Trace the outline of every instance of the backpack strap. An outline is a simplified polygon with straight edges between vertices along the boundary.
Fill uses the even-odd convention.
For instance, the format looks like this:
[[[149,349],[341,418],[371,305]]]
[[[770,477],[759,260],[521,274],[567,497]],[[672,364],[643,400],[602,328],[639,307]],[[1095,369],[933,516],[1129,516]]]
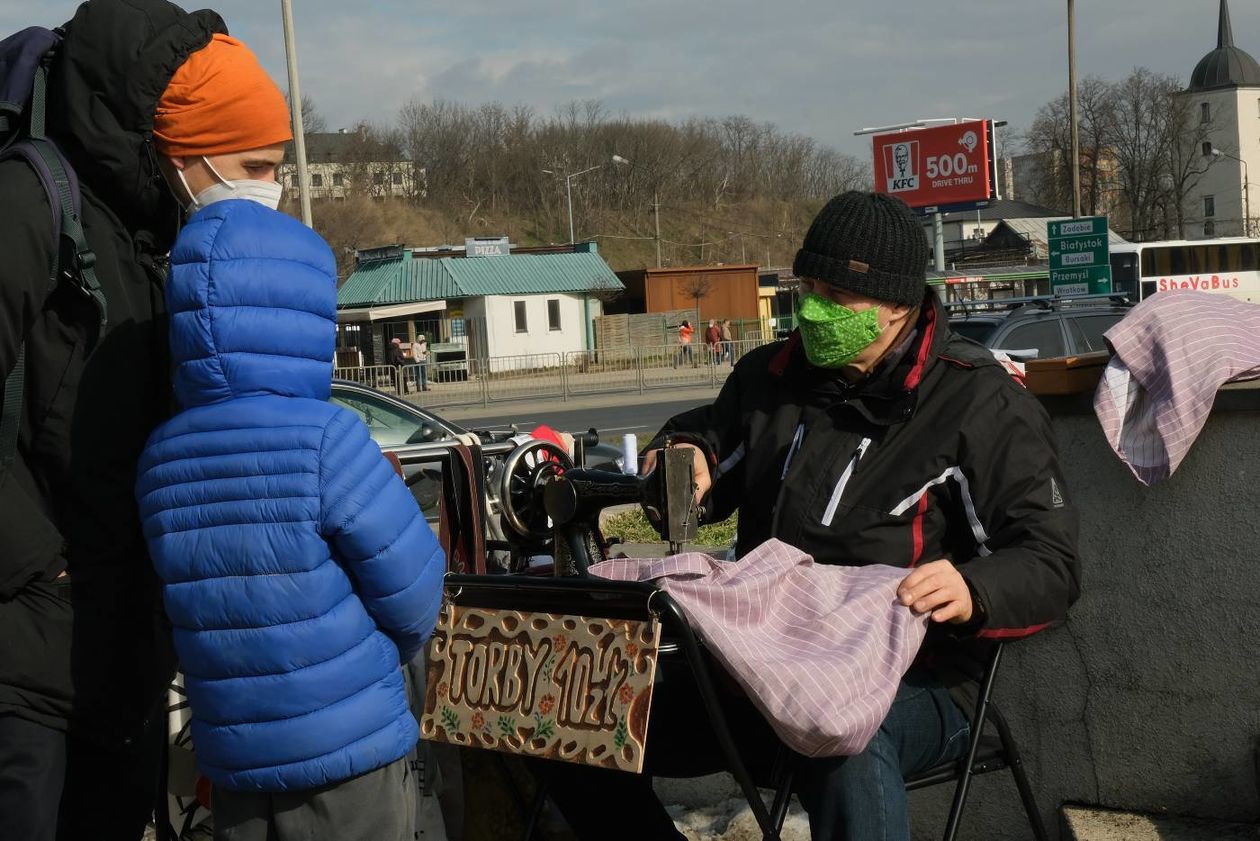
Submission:
[[[96,256],[86,240],[81,221],[81,198],[78,182],[73,170],[57,147],[45,134],[47,63],[36,69],[32,92],[29,138],[18,141],[0,152],[0,159],[20,158],[26,161],[36,173],[47,196],[52,214],[54,246],[47,292],[51,293],[62,276],[62,248],[71,259],[65,274],[81,292],[93,299],[100,314],[100,334],[107,324],[107,303],[94,270]],[[13,369],[5,379],[3,409],[0,413],[0,467],[9,467],[15,461],[25,387],[25,338],[22,339]]]

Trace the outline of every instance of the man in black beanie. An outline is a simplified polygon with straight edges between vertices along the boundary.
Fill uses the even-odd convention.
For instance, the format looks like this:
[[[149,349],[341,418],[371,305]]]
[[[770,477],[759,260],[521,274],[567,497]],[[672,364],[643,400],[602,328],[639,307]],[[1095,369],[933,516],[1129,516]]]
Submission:
[[[737,549],[742,556],[773,537],[802,549],[821,563],[901,566],[909,570],[897,590],[903,606],[931,619],[927,638],[877,735],[861,755],[805,759],[802,795],[815,841],[910,841],[904,777],[964,755],[970,737],[969,718],[991,641],[1021,638],[1062,620],[1078,595],[1077,517],[1067,498],[1047,413],[996,361],[989,351],[952,333],[941,304],[926,284],[927,243],[920,223],[903,203],[885,195],[849,192],[832,199],[814,219],[794,263],[800,286],[798,329],[786,340],[751,351],[740,360],[714,403],[671,418],[648,448],[642,472],[652,471],[666,436],[693,448],[699,494],[709,522],[720,522],[739,510]],[[579,774],[568,774],[552,793],[581,838],[680,838],[660,804],[652,805],[650,781],[622,774],[600,777],[598,788],[582,785]],[[668,711],[656,707],[647,742],[662,737]],[[668,776],[668,757],[652,769]],[[616,802],[616,827],[606,820]]]

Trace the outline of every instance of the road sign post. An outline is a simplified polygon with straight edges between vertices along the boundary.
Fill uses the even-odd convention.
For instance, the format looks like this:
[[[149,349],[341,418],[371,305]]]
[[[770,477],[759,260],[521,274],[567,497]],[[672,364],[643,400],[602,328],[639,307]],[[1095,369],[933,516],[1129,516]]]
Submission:
[[[1075,296],[1093,294],[1108,294],[1113,291],[1109,255],[1109,234],[1106,216],[1098,216],[1047,222],[1051,293],[1057,296]]]

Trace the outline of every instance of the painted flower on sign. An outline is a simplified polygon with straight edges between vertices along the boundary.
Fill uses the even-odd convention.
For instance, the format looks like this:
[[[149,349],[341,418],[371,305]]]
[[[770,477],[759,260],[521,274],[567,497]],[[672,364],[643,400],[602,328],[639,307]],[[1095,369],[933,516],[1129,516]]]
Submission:
[[[630,704],[633,699],[635,694],[633,689],[629,684],[624,684],[620,687],[619,694],[619,700],[624,704]]]
[[[562,634],[558,634],[553,637],[552,641],[554,650],[558,653],[562,652],[568,647],[568,641],[566,636]]]
[[[625,651],[628,657],[632,658],[636,657],[639,650],[637,646],[633,643],[628,643],[625,648]]]
[[[440,682],[437,687],[437,692],[439,697],[446,697],[448,693],[449,688],[447,682]]]
[[[544,715],[549,714],[555,705],[555,699],[553,695],[548,694],[540,698],[538,704],[538,712]]]
[[[484,728],[485,724],[485,720],[482,713],[479,711],[475,711],[471,717],[471,725],[474,730],[480,730]]]

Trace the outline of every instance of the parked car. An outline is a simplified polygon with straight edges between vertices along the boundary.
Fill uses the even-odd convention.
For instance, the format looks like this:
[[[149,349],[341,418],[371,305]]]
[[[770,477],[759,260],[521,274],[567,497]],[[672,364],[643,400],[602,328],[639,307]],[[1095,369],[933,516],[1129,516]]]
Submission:
[[[1016,360],[1063,357],[1107,350],[1103,334],[1127,314],[1134,306],[1121,296],[1090,297],[1077,299],[1030,298],[946,304],[952,330],[989,348],[1003,351]]]
[[[352,411],[366,424],[373,439],[383,451],[389,452],[407,445],[447,440],[473,432],[485,443],[501,441],[527,431],[510,428],[469,430],[426,409],[364,385],[344,380],[333,380],[331,402]],[[435,519],[440,490],[441,470],[438,464],[419,463],[404,466],[405,475],[409,480],[419,471],[426,477],[412,484],[414,494],[429,520]],[[621,472],[624,454],[618,448],[602,443],[586,449],[584,467]]]

